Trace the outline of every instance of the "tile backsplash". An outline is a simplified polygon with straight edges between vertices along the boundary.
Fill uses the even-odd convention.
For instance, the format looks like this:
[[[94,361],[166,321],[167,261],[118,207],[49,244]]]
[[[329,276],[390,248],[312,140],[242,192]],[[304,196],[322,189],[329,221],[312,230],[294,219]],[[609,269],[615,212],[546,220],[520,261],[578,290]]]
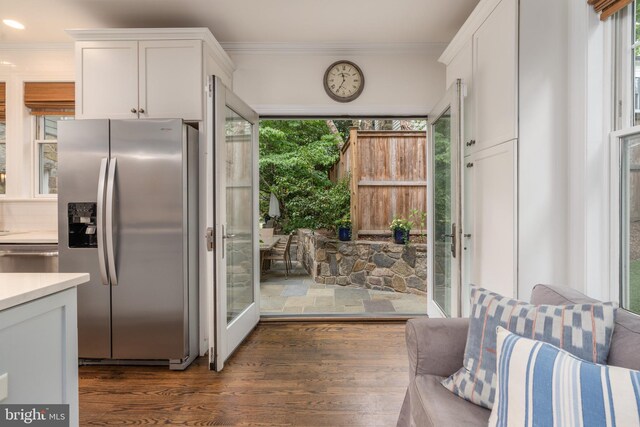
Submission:
[[[48,230],[53,231],[57,230],[57,200],[36,199],[28,200],[0,200],[0,230],[17,231],[43,231]]]

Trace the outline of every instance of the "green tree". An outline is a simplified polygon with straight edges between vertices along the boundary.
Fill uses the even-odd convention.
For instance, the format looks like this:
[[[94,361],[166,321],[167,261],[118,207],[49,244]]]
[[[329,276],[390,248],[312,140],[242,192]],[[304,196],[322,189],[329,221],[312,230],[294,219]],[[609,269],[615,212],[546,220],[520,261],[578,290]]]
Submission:
[[[344,180],[336,184],[329,180],[329,170],[339,159],[339,136],[332,134],[327,122],[322,120],[263,120],[260,125],[259,145],[260,149],[260,210],[262,215],[268,213],[270,193],[274,193],[280,202],[281,217],[280,222],[285,233],[300,228],[332,228],[337,220],[350,211],[349,186]]]

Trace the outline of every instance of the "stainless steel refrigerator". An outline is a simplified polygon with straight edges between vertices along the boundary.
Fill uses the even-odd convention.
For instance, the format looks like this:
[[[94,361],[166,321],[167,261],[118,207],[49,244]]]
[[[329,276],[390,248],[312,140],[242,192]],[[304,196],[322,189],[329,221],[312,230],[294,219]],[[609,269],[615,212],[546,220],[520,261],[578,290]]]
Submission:
[[[198,354],[197,331],[197,229],[198,131],[179,119],[159,120],[104,120],[61,121],[58,125],[58,174],[59,266],[60,272],[90,272],[91,282],[78,288],[78,312],[79,356],[83,363],[169,364],[171,369],[185,369]]]

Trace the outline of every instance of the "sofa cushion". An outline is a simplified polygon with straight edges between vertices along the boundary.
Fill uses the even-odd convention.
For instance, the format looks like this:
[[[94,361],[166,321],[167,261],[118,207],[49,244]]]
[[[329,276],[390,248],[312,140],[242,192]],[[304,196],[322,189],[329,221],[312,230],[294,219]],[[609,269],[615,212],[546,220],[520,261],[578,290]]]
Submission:
[[[444,381],[443,385],[456,394],[472,402],[490,409],[493,405],[496,387],[496,327],[501,326],[520,335],[551,343],[583,359],[599,363],[606,363],[614,324],[615,307],[610,303],[598,303],[567,305],[534,305],[502,296],[482,288],[471,287],[471,306],[470,323],[465,351],[463,368]]]
[[[457,426],[461,427],[474,426],[486,426],[490,415],[490,411],[454,395],[444,388],[441,384],[444,377],[432,375],[417,375],[409,387],[409,398],[411,402],[411,426],[428,427],[444,427]]]
[[[609,355],[607,360],[607,364],[635,370],[640,370],[640,329],[640,316],[622,309],[616,310],[614,333],[613,333]],[[564,287],[559,287],[539,284],[533,288],[531,302],[534,304],[554,304],[558,305],[565,304],[588,303],[596,301],[572,289]]]
[[[561,425],[566,426],[640,426],[640,372],[617,367],[611,367],[583,361],[568,353],[549,344],[521,337],[499,327],[497,332],[498,382],[496,400],[488,426],[542,425],[547,426]]]

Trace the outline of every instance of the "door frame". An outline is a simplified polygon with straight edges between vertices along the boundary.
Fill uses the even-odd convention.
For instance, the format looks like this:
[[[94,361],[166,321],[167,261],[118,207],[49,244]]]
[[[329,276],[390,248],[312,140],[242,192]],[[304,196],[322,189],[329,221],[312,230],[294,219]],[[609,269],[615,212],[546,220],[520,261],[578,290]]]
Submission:
[[[452,169],[454,203],[452,222],[456,224],[455,237],[456,241],[452,275],[451,294],[451,317],[459,317],[461,313],[462,253],[462,240],[463,234],[462,225],[462,191],[463,179],[462,175],[463,149],[462,145],[463,137],[463,85],[461,79],[457,79],[447,90],[443,97],[430,112],[428,122],[427,164],[429,184],[427,194],[427,211],[431,213],[427,222],[428,264],[428,316],[433,317],[448,317],[433,299],[435,279],[434,265],[435,245],[434,237],[435,223],[434,219],[435,205],[434,197],[435,167],[435,144],[434,124],[450,108],[451,122]]]
[[[259,205],[258,192],[258,149],[259,115],[222,83],[221,78],[211,76],[213,108],[208,113],[213,119],[213,137],[211,142],[214,155],[212,162],[213,216],[215,249],[213,253],[213,326],[210,330],[210,342],[214,344],[209,355],[210,368],[221,371],[227,358],[232,354],[258,323],[260,316],[260,293],[258,224],[257,219]],[[253,275],[254,301],[239,315],[228,324],[226,319],[227,313],[226,259],[223,255],[224,236],[226,225],[226,180],[225,176],[226,160],[225,129],[226,113],[227,107],[252,124],[252,178],[253,193],[252,197],[253,251]]]

